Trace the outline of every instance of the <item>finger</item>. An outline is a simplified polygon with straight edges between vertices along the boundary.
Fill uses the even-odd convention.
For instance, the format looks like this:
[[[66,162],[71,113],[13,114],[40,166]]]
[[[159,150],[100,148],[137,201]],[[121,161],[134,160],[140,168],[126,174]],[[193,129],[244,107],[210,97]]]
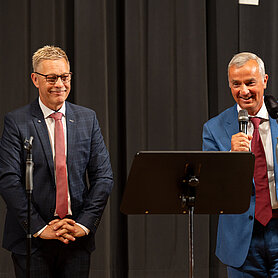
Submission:
[[[56,231],[62,228],[64,224],[60,221],[59,222],[54,224],[53,229]]]
[[[66,223],[72,225],[74,225],[76,223],[73,219],[65,218],[61,220],[65,225]]]
[[[58,237],[57,239],[65,244],[68,244],[69,242],[69,240],[63,237]]]
[[[65,234],[70,234],[74,236],[75,236],[76,231],[73,229],[61,229],[63,230],[58,230],[56,234],[58,234],[62,236]]]
[[[232,136],[235,138],[240,139],[238,140],[242,139],[241,140],[245,138],[248,138],[248,135],[242,132],[240,132]]]
[[[66,229],[72,233],[76,232],[76,226],[75,225],[71,225],[67,224],[62,227],[62,228]]]
[[[240,150],[245,150],[246,147],[245,142],[241,141],[240,143],[239,141],[239,146]]]
[[[71,232],[66,229],[61,229],[56,232],[56,236],[64,236],[64,234],[69,233]]]
[[[63,238],[68,240],[69,241],[75,241],[76,240],[74,236],[68,233],[67,233],[63,235]]]
[[[50,225],[52,225],[60,221],[57,219],[55,219],[51,221],[47,224]]]
[[[67,224],[65,225],[64,225],[58,229],[54,229],[54,230],[58,236],[60,236],[66,233],[70,233],[72,234],[76,232],[76,229],[74,228],[75,227]]]
[[[245,146],[245,142],[244,141],[240,141],[239,143],[239,147],[244,148]]]
[[[241,142],[240,147],[241,151],[249,151],[249,143],[245,142]]]
[[[57,230],[61,228],[63,226],[67,225],[67,224],[72,226],[72,228],[75,224],[75,221],[71,219],[66,218],[64,219],[63,219],[57,222],[55,226],[54,227],[55,230]]]
[[[67,218],[62,219],[66,221],[69,223],[75,223],[75,221],[73,219]]]
[[[247,148],[251,147],[250,146],[250,141],[248,140],[243,140],[245,141],[241,141],[241,146],[243,146]]]
[[[62,228],[66,225],[68,224],[67,220],[66,222],[63,218],[63,220],[61,220],[56,223],[55,224],[53,228],[55,229],[53,230],[58,230]],[[69,224],[70,223],[71,223],[70,221]]]

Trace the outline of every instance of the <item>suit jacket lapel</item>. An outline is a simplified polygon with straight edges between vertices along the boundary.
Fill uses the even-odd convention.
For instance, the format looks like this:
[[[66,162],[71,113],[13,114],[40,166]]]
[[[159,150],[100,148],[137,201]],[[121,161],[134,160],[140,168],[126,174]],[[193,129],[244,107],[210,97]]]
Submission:
[[[233,137],[231,136],[239,132],[238,119],[237,105],[236,103],[233,107],[233,110],[232,108],[231,113],[227,114],[227,117],[225,119],[224,127],[228,137],[229,138]]]
[[[39,106],[38,99],[36,99],[31,105],[33,119],[32,119],[38,135],[40,141],[46,157],[50,170],[51,170],[52,178],[54,178],[54,169],[53,156],[49,138],[47,127],[44,118],[43,114]]]
[[[70,169],[74,163],[74,143],[76,139],[76,121],[75,116],[68,102],[66,102],[66,115],[67,135],[67,162],[68,172],[70,172]]]

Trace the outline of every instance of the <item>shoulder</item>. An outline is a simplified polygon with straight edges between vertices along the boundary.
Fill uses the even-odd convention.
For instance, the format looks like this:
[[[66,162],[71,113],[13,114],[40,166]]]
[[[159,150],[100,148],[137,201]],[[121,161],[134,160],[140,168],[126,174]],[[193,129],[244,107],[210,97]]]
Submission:
[[[72,103],[66,102],[66,117],[68,120],[72,120],[78,125],[82,126],[84,125],[88,127],[89,126],[94,126],[98,124],[98,122],[95,111],[89,108],[88,108],[78,105]]]
[[[7,113],[7,115],[18,115],[28,113],[31,109],[31,105],[34,103],[30,103],[26,105],[15,109]]]
[[[234,135],[238,129],[237,116],[237,112],[236,105],[227,109],[221,113],[217,116],[212,118],[204,124],[203,129],[203,150],[210,151],[226,151],[230,149],[230,139],[233,133]]]
[[[19,108],[17,108],[9,112],[5,115],[5,119],[13,119],[14,121],[23,122],[27,120],[27,119],[31,117],[31,112],[32,110],[31,105],[33,104],[28,104]]]
[[[68,102],[66,102],[66,113],[72,113],[77,116],[94,115],[96,114],[94,110],[91,109],[83,106],[78,105]]]
[[[236,120],[237,116],[237,106],[235,103],[235,105],[225,110],[218,115],[208,120],[205,124],[205,126],[218,126],[224,123],[225,122],[231,122]]]

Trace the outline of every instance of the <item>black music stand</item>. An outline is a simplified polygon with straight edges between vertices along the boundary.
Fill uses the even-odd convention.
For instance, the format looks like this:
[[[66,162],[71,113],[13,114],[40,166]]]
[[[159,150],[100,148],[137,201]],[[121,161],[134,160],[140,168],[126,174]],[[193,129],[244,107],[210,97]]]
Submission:
[[[194,264],[193,247],[193,214],[239,214],[248,210],[250,202],[255,158],[251,152],[209,152],[165,151],[161,152],[155,151],[144,151],[136,154],[132,164],[122,201],[120,210],[125,214],[189,214],[189,277],[193,277]]]

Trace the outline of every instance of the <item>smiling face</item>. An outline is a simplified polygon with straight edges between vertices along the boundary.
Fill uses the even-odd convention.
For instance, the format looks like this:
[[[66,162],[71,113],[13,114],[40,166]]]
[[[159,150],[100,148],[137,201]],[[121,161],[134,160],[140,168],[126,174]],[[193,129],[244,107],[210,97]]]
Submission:
[[[263,102],[264,89],[266,88],[268,77],[266,73],[263,78],[259,71],[259,66],[255,60],[248,60],[243,66],[239,67],[232,65],[229,69],[229,85],[231,89],[232,95],[235,100],[239,105],[242,109],[246,109],[250,115],[256,115],[262,106]]]
[[[47,82],[45,77],[39,75],[35,73],[31,73],[31,77],[34,84],[38,89],[40,98],[43,104],[49,108],[56,111],[60,109],[67,98],[69,94],[71,86],[70,85],[70,81],[63,83],[61,79],[62,78],[58,78],[57,82],[52,85]],[[69,63],[68,65],[67,61],[63,58],[56,60],[42,60],[39,64],[36,70],[38,72],[45,75],[53,74],[60,75],[70,72]]]

